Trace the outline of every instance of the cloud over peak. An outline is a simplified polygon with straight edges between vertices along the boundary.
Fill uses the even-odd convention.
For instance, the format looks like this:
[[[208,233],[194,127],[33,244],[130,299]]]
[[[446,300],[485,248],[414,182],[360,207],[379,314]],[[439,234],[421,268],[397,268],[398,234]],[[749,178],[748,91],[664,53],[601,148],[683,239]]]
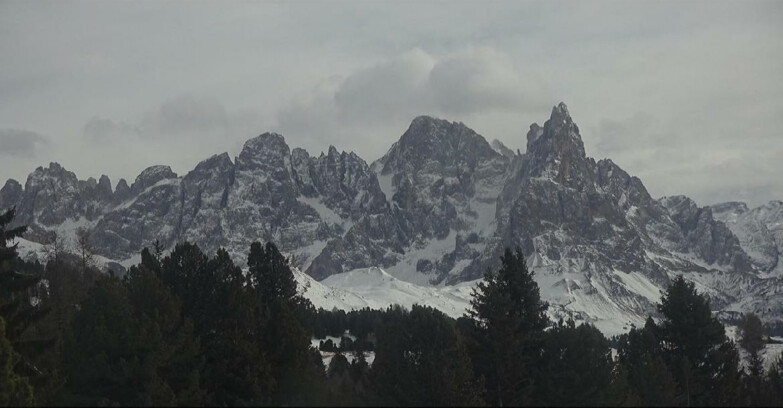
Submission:
[[[48,139],[37,133],[32,131],[20,129],[7,128],[5,129],[0,129],[0,156],[15,157],[24,157],[31,158],[36,157],[40,149],[49,143]]]

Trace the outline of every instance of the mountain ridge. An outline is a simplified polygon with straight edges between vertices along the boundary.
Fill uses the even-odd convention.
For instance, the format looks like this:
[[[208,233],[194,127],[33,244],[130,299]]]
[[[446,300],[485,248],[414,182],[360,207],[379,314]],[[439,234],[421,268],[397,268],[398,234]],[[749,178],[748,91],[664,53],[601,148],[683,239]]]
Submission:
[[[227,153],[212,155],[181,177],[163,164],[143,170],[130,186],[121,179],[113,192],[109,178],[81,180],[56,163],[33,170],[24,186],[11,179],[0,190],[0,207],[18,206],[17,222],[30,225],[29,240],[44,243],[54,231],[69,236],[77,226],[91,231],[99,255],[119,261],[131,259],[144,247],[159,239],[167,248],[182,240],[194,241],[209,253],[225,246],[236,262],[243,265],[247,245],[253,240],[272,241],[293,257],[295,264],[317,281],[363,268],[380,267],[399,280],[422,286],[446,286],[479,279],[488,268],[496,268],[505,247],[520,247],[537,273],[537,279],[558,313],[584,320],[637,317],[656,313],[650,287],[664,288],[673,276],[683,273],[709,295],[715,308],[730,316],[746,310],[779,319],[783,310],[783,262],[777,261],[783,252],[783,211],[773,203],[754,209],[734,203],[700,207],[686,196],[652,198],[639,178],[630,175],[608,158],[596,161],[586,154],[580,132],[565,103],[559,103],[543,126],[532,124],[526,136],[527,152],[518,155],[500,143],[491,143],[464,124],[426,116],[417,117],[383,157],[369,164],[356,154],[331,147],[315,157],[302,148],[290,148],[281,134],[267,132],[248,140],[233,161]]]

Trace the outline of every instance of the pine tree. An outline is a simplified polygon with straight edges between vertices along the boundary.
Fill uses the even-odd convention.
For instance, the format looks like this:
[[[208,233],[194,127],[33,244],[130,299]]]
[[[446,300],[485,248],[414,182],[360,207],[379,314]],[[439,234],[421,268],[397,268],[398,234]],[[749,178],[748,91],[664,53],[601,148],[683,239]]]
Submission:
[[[275,384],[264,346],[260,345],[263,334],[259,318],[256,291],[240,268],[234,265],[226,251],[220,248],[212,259],[205,256],[196,245],[185,242],[178,244],[168,256],[162,257],[159,244],[153,253],[144,248],[141,255],[142,266],[157,273],[169,289],[183,301],[183,314],[193,321],[196,336],[200,339],[205,360],[202,372],[203,383],[207,391],[206,402],[211,405],[264,405],[270,403],[272,390]]]
[[[681,275],[671,284],[658,307],[664,318],[658,332],[659,338],[662,342],[663,356],[678,385],[679,395],[679,403],[687,405],[722,404],[731,404],[739,393],[739,358],[734,344],[726,337],[724,327],[711,313],[709,301],[697,292],[693,283],[686,282]]]
[[[198,333],[202,340],[206,362],[204,374],[205,382],[211,394],[210,404],[244,405],[268,403],[273,383],[270,367],[264,349],[258,346],[261,336],[256,305],[256,294],[239,267],[235,266],[226,250],[220,249],[208,263],[203,278],[193,294],[200,297],[198,309],[193,313]]]
[[[203,364],[200,345],[195,336],[192,320],[183,316],[180,299],[172,294],[153,272],[143,267],[133,267],[129,270],[125,283],[134,318],[140,322],[142,329],[160,333],[160,343],[154,351],[158,366],[153,373],[153,378],[157,379],[159,384],[165,384],[166,393],[160,394],[160,398],[151,397],[153,404],[200,405],[204,397],[200,382],[200,370]]]
[[[535,390],[535,403],[550,406],[563,406],[586,405],[592,406],[607,405],[612,391],[614,366],[608,340],[593,326],[583,324],[577,327],[571,319],[567,323],[560,322],[546,332],[542,356],[541,355]]]
[[[249,271],[258,294],[259,307],[263,309],[269,307],[279,300],[291,305],[297,295],[296,284],[287,259],[281,254],[275,245],[269,242],[263,247],[258,241],[251,244],[248,260]]]
[[[74,320],[73,340],[68,343],[66,355],[69,379],[65,401],[78,405],[199,405],[203,399],[199,384],[199,347],[192,333],[192,324],[182,317],[178,299],[149,271],[133,267],[124,283],[113,277],[102,277],[91,290]]]
[[[41,371],[35,366],[34,357],[48,345],[46,342],[32,341],[23,337],[28,328],[45,317],[49,310],[39,304],[33,304],[32,297],[42,277],[23,274],[13,268],[14,264],[18,263],[17,244],[8,245],[23,234],[26,230],[25,226],[9,228],[15,216],[15,208],[11,208],[0,216],[0,316],[5,322],[5,336],[19,357],[15,361],[14,370],[28,377],[39,376]]]
[[[15,352],[5,335],[5,321],[0,316],[0,406],[31,406],[35,405],[35,400],[33,394],[33,390],[26,378],[17,375],[14,368],[19,357]]]
[[[73,339],[72,329],[74,317],[86,298],[89,290],[101,274],[97,269],[90,269],[83,271],[80,264],[65,257],[60,257],[59,261],[53,260],[47,263],[43,276],[47,283],[46,288],[42,295],[41,306],[51,311],[41,320],[27,330],[25,338],[44,343],[49,346],[42,352],[36,354],[36,365],[44,374],[34,382],[37,400],[43,404],[50,404],[59,402],[59,396],[67,380],[65,373],[65,344]]]
[[[322,392],[325,379],[323,365],[319,357],[316,361],[311,353],[309,335],[301,323],[302,309],[312,310],[312,305],[297,293],[295,280],[287,260],[271,242],[263,246],[258,242],[254,242],[251,246],[248,258],[249,274],[257,295],[256,301],[261,331],[260,346],[267,356],[275,382],[273,404],[302,404],[312,400],[314,396]]]
[[[767,400],[765,405],[772,406],[783,406],[783,354],[780,354],[769,369],[767,376],[768,392]]]
[[[618,362],[623,369],[627,376],[630,390],[633,395],[638,398],[642,406],[666,406],[675,404],[676,384],[663,359],[663,349],[656,335],[658,328],[652,319],[648,318],[644,327],[640,329],[634,328],[620,338],[618,349]]]
[[[754,313],[748,313],[743,315],[739,325],[739,344],[746,355],[746,367],[743,373],[743,386],[742,395],[745,402],[750,405],[762,405],[766,401],[768,392],[764,379],[764,374],[763,359],[761,354],[766,346],[763,338],[765,334],[763,325],[760,319]]]
[[[451,320],[441,312],[433,308],[414,305],[410,312],[397,308],[390,308],[387,313],[387,321],[379,334],[375,360],[371,372],[376,389],[386,404],[412,406],[469,406],[480,405],[483,401],[477,396],[481,393],[480,385],[474,378],[468,353]]]
[[[761,355],[766,345],[763,338],[765,334],[763,325],[760,319],[753,313],[744,314],[739,326],[740,332],[740,346],[748,354],[748,361],[747,374],[755,378],[760,378],[763,374],[763,362]]]
[[[471,355],[476,373],[484,377],[486,390],[485,400],[493,405],[520,405],[529,403],[534,386],[533,382],[535,361],[540,347],[544,329],[549,324],[545,313],[548,305],[541,301],[538,285],[533,278],[533,273],[528,270],[523,254],[519,248],[514,252],[507,248],[502,258],[502,266],[495,274],[488,270],[483,280],[474,290],[469,313],[473,327],[469,329]]]

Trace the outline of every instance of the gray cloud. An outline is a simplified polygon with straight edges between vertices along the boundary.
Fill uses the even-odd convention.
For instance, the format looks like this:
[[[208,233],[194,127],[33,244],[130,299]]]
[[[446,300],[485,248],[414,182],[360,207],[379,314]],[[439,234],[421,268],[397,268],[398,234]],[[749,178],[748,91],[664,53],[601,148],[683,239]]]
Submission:
[[[0,129],[0,155],[12,157],[23,157],[32,158],[37,157],[37,155],[44,146],[48,144],[48,140],[39,134],[28,130],[14,129]]]
[[[96,117],[91,118],[83,127],[83,133],[86,138],[92,141],[105,142],[111,142],[122,139],[139,137],[143,139],[168,139],[184,137],[191,138],[196,138],[200,135],[214,133],[227,132],[233,122],[224,106],[215,97],[198,97],[191,95],[184,95],[164,101],[158,108],[145,112],[137,122],[131,123]]]
[[[307,141],[314,136],[348,148],[371,145],[376,146],[368,160],[372,160],[384,152],[393,141],[388,136],[401,134],[413,117],[424,114],[468,122],[477,116],[497,112],[519,112],[536,104],[527,101],[537,101],[539,108],[545,100],[543,87],[533,81],[525,82],[509,57],[491,47],[473,47],[438,56],[416,48],[381,63],[352,73],[344,78],[332,78],[300,96],[277,114],[277,125],[284,134],[292,134]]]
[[[89,141],[100,143],[111,143],[120,138],[136,137],[141,133],[138,127],[122,122],[116,122],[110,119],[93,117],[83,126],[83,134]]]
[[[202,158],[225,150],[236,154],[245,140],[264,131],[280,131],[290,144],[317,152],[332,144],[342,149],[354,150],[369,161],[381,156],[417,115],[428,114],[466,123],[489,139],[498,138],[508,146],[524,150],[526,130],[531,122],[543,122],[556,102],[565,101],[579,126],[589,155],[610,158],[642,179],[654,196],[684,193],[704,204],[726,197],[746,198],[753,203],[783,198],[782,162],[783,126],[783,46],[783,7],[779,1],[701,1],[484,2],[456,1],[406,2],[280,2],[194,3],[185,8],[174,2],[3,2],[0,6],[0,54],[5,57],[0,75],[0,128],[33,129],[49,138],[43,150],[37,141],[32,153],[14,154],[3,148],[0,175],[22,179],[42,162],[56,160],[83,177],[101,175],[132,178],[148,164],[167,163],[183,174]]]
[[[484,47],[463,52],[449,58],[444,59],[434,66],[430,74],[430,85],[439,108],[446,114],[472,114],[495,110],[523,110],[525,100],[541,100],[544,96],[536,80],[523,81],[520,75],[520,69],[514,66],[509,57],[493,48]]]
[[[191,95],[184,95],[164,102],[159,108],[146,114],[142,120],[140,126],[144,134],[153,137],[163,137],[167,135],[184,135],[195,132],[223,131],[229,127],[231,122],[225,107],[215,97],[199,97]]]

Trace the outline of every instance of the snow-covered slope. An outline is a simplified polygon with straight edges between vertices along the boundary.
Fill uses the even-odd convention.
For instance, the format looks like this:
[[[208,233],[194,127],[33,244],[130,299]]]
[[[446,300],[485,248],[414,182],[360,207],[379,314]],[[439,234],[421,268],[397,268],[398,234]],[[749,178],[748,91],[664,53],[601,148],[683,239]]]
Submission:
[[[356,310],[368,307],[373,309],[384,308],[393,305],[399,305],[409,309],[415,304],[434,307],[455,318],[462,316],[470,306],[471,292],[477,281],[465,282],[458,285],[437,288],[429,286],[421,286],[400,280],[390,275],[380,268],[371,267],[334,275],[320,282],[297,269],[293,271],[301,294],[311,300],[316,307],[327,309]]]
[[[130,186],[122,179],[113,191],[108,177],[82,180],[56,163],[33,170],[24,186],[10,179],[0,191],[0,207],[18,206],[17,223],[31,226],[27,241],[43,243],[55,233],[70,238],[77,227],[90,230],[100,256],[128,265],[137,261],[140,249],[158,239],[167,248],[185,239],[210,253],[223,246],[241,266],[252,241],[274,241],[304,273],[297,276],[318,306],[343,308],[374,307],[419,302],[441,308],[451,315],[461,315],[468,303],[470,287],[488,269],[496,269],[505,247],[519,247],[524,252],[554,316],[571,316],[615,332],[655,314],[659,293],[675,275],[683,275],[711,298],[713,308],[727,317],[750,310],[769,320],[783,320],[783,202],[774,202],[752,210],[738,203],[701,208],[685,195],[654,199],[639,180],[608,159],[595,160],[586,154],[581,132],[563,103],[556,105],[542,127],[534,123],[527,134],[525,154],[515,153],[497,141],[491,144],[464,124],[423,116],[417,117],[381,159],[369,164],[354,153],[331,148],[315,157],[302,149],[289,147],[282,135],[268,132],[247,141],[237,158],[222,153],[206,159],[182,177],[166,166],[153,166],[143,171]]]

